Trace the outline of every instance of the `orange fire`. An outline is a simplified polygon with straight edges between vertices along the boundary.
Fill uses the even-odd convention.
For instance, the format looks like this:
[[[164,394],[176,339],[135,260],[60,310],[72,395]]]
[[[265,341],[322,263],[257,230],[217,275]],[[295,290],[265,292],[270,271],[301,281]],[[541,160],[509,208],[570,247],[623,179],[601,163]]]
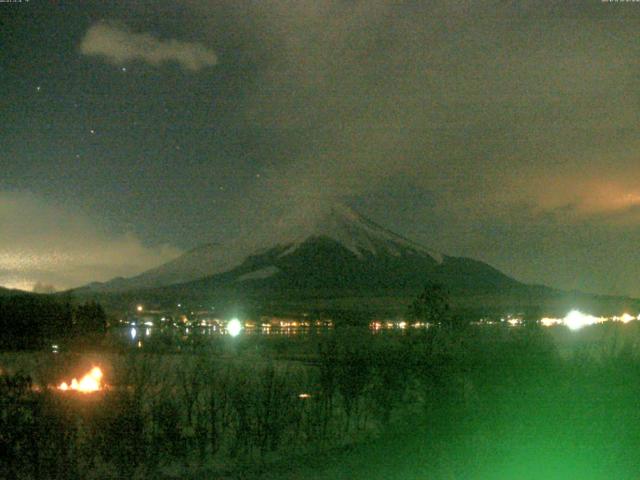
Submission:
[[[93,367],[90,372],[83,376],[79,381],[75,378],[73,378],[70,385],[63,381],[57,388],[60,390],[65,391],[71,390],[83,393],[89,393],[98,391],[103,388],[102,381],[103,373],[99,367]]]

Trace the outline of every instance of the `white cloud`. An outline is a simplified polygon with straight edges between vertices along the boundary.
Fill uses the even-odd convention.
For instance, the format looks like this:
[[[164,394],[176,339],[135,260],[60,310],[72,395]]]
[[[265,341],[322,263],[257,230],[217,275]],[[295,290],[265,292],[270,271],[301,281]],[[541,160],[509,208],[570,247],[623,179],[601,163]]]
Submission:
[[[169,62],[176,62],[185,69],[191,71],[198,71],[203,68],[216,65],[218,56],[209,48],[199,42],[186,42],[173,39],[164,40],[147,33],[135,33],[124,27],[100,22],[90,27],[86,33],[80,45],[80,52],[85,55],[104,57],[106,61],[116,65],[120,65],[133,61],[143,61],[152,65],[157,66]]]
[[[45,285],[49,288],[63,289],[82,285],[94,281],[104,281],[117,276],[131,276],[175,258],[181,253],[178,249],[165,245],[154,247],[145,246],[134,234],[113,235],[106,231],[84,213],[48,203],[42,198],[26,193],[0,192],[0,286],[25,289]]]

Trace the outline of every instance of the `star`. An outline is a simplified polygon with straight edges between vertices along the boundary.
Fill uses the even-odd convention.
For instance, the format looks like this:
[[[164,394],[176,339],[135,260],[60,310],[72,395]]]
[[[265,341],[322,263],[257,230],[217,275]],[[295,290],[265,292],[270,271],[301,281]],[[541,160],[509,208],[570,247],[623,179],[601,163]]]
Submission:
[[[91,129],[90,132],[92,135],[95,135],[96,131],[93,129]]]
[[[41,90],[41,86],[37,86],[36,88],[37,92],[40,92]]]
[[[126,72],[127,70],[127,68],[126,67],[122,67],[121,70],[122,72]]]

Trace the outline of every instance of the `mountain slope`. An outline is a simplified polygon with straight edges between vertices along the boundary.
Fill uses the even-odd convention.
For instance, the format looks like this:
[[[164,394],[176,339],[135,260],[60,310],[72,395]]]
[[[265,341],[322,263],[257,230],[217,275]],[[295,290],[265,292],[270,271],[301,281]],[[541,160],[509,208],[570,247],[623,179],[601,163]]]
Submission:
[[[242,260],[241,256],[236,259],[229,255],[229,249],[224,248],[219,244],[211,243],[194,248],[175,259],[152,269],[146,271],[136,276],[128,278],[119,277],[103,283],[97,282],[88,285],[83,289],[94,291],[122,291],[145,288],[150,288],[170,285],[178,283],[183,283],[221,272],[233,267]]]
[[[21,290],[17,289],[13,289],[2,287],[0,287],[0,297],[19,296],[37,296],[42,295],[44,294],[39,294],[29,291]]]
[[[441,282],[455,289],[479,289],[511,288],[523,285],[486,264],[471,259],[442,256],[437,259],[422,251],[410,248],[394,249],[395,245],[376,245],[375,250],[363,250],[359,248],[350,248],[332,238],[321,235],[310,237],[300,243],[281,245],[249,257],[239,266],[226,272],[181,285],[180,289],[211,290],[223,287],[232,287],[249,291],[270,290],[288,291],[321,290],[361,291],[372,292],[384,290],[402,291],[419,289],[428,281]]]

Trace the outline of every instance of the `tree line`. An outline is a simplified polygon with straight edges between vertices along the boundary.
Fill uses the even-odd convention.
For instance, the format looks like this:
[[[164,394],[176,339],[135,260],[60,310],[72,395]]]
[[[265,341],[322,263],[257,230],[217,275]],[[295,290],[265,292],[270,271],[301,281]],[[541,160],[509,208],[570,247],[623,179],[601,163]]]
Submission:
[[[42,348],[56,342],[81,339],[87,342],[102,336],[106,330],[107,322],[106,314],[102,306],[96,302],[74,303],[69,297],[61,299],[48,296],[38,295],[15,295],[0,298],[0,348],[21,350]]]

